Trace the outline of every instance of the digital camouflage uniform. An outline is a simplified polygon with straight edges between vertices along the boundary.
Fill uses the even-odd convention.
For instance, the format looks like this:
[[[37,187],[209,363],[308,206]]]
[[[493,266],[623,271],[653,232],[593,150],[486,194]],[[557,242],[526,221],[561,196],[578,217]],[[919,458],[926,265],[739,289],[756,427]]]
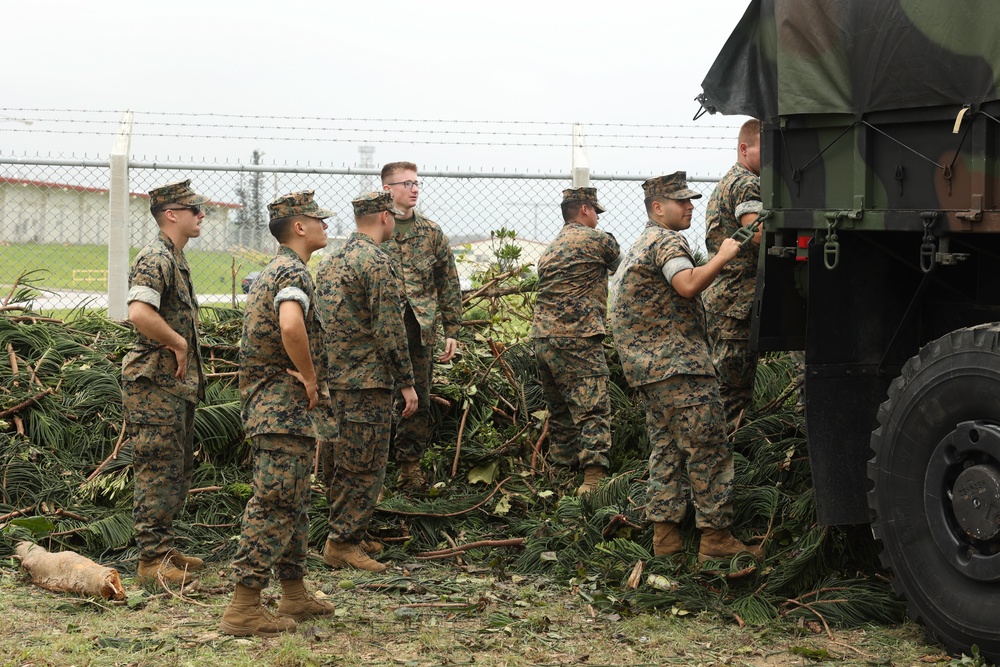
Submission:
[[[363,539],[384,480],[393,418],[393,388],[414,385],[413,369],[408,354],[401,287],[387,255],[369,235],[354,231],[343,245],[327,255],[320,263],[317,276],[319,303],[327,326],[326,347],[333,412],[327,417],[336,423],[335,436],[321,443],[329,511],[329,540],[338,543],[346,542],[357,543]],[[389,192],[367,194],[351,202],[357,216],[384,211],[396,212]]]
[[[233,577],[236,583],[255,589],[262,589],[267,585],[272,569],[280,580],[296,580],[305,577],[308,530],[307,510],[310,499],[310,483],[317,436],[312,414],[308,409],[309,399],[301,382],[287,371],[296,368],[285,350],[279,325],[279,307],[285,301],[296,301],[303,309],[311,356],[318,378],[325,377],[324,326],[316,304],[315,285],[305,263],[290,247],[280,246],[276,255],[254,281],[247,298],[239,360],[239,385],[242,402],[242,417],[247,437],[251,440],[255,465],[252,496],[244,512],[238,549],[233,565]],[[312,203],[312,190],[281,197],[269,205],[272,219],[292,215],[307,215],[321,219],[334,215]]]
[[[749,348],[752,304],[755,290],[757,265],[757,245],[751,243],[723,267],[718,277],[704,292],[703,297],[707,313],[709,338],[713,359],[719,379],[724,413],[728,423],[733,423],[752,400],[757,363],[757,353]],[[717,253],[722,242],[733,235],[740,226],[738,218],[747,213],[760,213],[761,207],[759,177],[737,162],[718,183],[708,202],[706,246],[710,255]]]
[[[204,377],[197,329],[198,305],[185,255],[163,231],[140,251],[131,265],[127,302],[140,301],[151,305],[172,329],[184,338],[188,345],[188,367],[185,381],[176,380],[177,361],[174,353],[158,342],[138,333],[134,347],[124,356],[122,372],[123,404],[133,446],[134,491],[133,518],[140,561],[152,561],[164,557],[174,546],[172,523],[183,507],[190,487],[193,464],[194,422],[197,402],[204,397]],[[190,190],[190,180],[159,187],[150,193],[150,208],[167,203],[197,206],[208,200]]]
[[[677,293],[670,281],[679,269],[694,267],[694,258],[684,235],[649,221],[612,280],[610,291],[610,316],[612,331],[628,385],[640,389],[645,402],[647,427],[652,447],[646,516],[653,522],[678,523],[688,507],[682,472],[687,469],[699,528],[728,528],[732,521],[732,509],[730,501],[733,472],[732,450],[724,434],[717,382],[707,340],[705,311],[700,296],[686,299]],[[642,185],[648,194],[685,199],[701,196],[686,187],[684,171],[671,176],[648,180]]]
[[[549,457],[554,464],[569,467],[598,466],[607,469],[611,441],[609,373],[603,347],[608,294],[608,273],[618,266],[619,246],[614,236],[577,222],[567,222],[538,261],[538,287],[531,332],[540,381],[549,413],[550,438]],[[598,204],[595,187],[564,190],[564,201],[580,201],[591,204],[600,213],[605,210]]]
[[[394,271],[401,279],[406,303],[404,313],[409,355],[413,368],[418,404],[417,413],[397,425],[394,441],[396,461],[418,461],[431,438],[433,429],[430,417],[430,401],[436,328],[439,321],[443,324],[445,338],[458,338],[462,314],[461,290],[455,260],[447,238],[439,226],[414,210],[414,220],[407,230],[397,230],[397,234],[380,245],[391,260]]]

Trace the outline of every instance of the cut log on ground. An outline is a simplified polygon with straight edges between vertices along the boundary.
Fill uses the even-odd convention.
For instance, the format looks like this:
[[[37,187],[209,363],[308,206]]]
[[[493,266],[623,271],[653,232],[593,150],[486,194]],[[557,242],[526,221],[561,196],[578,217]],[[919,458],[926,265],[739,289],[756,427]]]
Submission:
[[[71,551],[52,553],[37,545],[22,541],[16,545],[14,555],[20,560],[22,565],[31,575],[33,583],[45,589],[57,592],[65,592],[88,596],[98,596],[106,599],[125,600],[125,591],[117,570],[100,565],[85,557]]]

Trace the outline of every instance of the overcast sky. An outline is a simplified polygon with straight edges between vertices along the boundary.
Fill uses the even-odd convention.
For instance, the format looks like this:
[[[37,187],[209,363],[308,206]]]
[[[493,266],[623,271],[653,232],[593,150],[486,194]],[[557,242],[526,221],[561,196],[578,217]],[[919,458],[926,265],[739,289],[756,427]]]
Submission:
[[[376,145],[375,163],[410,158],[428,169],[498,169],[552,172],[569,171],[568,122],[586,125],[591,167],[595,173],[667,173],[681,168],[698,175],[721,175],[735,159],[735,129],[744,118],[705,117],[693,124],[701,81],[750,0],[574,2],[551,0],[484,2],[379,0],[375,2],[223,0],[157,2],[49,0],[6,7],[4,45],[8,57],[0,122],[0,155],[9,156],[33,152],[99,157],[108,155],[116,124],[125,108],[136,112],[132,152],[136,158],[239,162],[255,148],[265,151],[265,163],[355,165],[360,142]],[[9,118],[35,120],[30,127]]]

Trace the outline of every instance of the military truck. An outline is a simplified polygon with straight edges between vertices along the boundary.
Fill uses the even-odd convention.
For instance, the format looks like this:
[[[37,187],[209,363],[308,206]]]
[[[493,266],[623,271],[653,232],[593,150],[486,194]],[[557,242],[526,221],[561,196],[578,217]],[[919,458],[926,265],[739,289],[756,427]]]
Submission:
[[[750,6],[703,81],[702,110],[761,118],[761,183],[763,230],[753,314],[753,338],[758,350],[805,350],[805,410],[818,520],[827,525],[870,523],[897,592],[907,600],[910,615],[950,649],[969,653],[972,644],[993,660],[1000,659],[1000,89],[1000,12],[991,0],[755,0]]]

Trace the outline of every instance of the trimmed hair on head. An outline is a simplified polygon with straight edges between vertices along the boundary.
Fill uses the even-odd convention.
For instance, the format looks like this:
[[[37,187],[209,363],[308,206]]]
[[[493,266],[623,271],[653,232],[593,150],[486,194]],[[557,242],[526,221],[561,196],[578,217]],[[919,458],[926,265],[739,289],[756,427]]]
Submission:
[[[570,201],[565,201],[561,203],[561,211],[564,222],[568,222],[576,218],[579,214],[581,208],[586,202],[575,200]]]
[[[646,197],[644,200],[645,209],[648,217],[652,217],[653,213],[652,206],[654,202],[658,201],[662,202],[666,202],[667,198],[657,195],[656,196]]]
[[[292,216],[287,216],[270,220],[268,225],[270,233],[280,243],[284,243],[290,235],[291,227],[292,223],[298,218],[303,216],[294,215]]]
[[[752,118],[744,122],[740,129],[738,137],[738,144],[746,144],[751,147],[758,144],[760,140],[761,124],[760,120]]]
[[[161,222],[162,217],[165,213],[167,204],[163,203],[155,206],[150,209],[150,213],[154,219],[158,224]]]
[[[398,161],[385,164],[382,169],[380,177],[383,184],[396,173],[404,171],[418,171],[416,163],[405,161]]]

